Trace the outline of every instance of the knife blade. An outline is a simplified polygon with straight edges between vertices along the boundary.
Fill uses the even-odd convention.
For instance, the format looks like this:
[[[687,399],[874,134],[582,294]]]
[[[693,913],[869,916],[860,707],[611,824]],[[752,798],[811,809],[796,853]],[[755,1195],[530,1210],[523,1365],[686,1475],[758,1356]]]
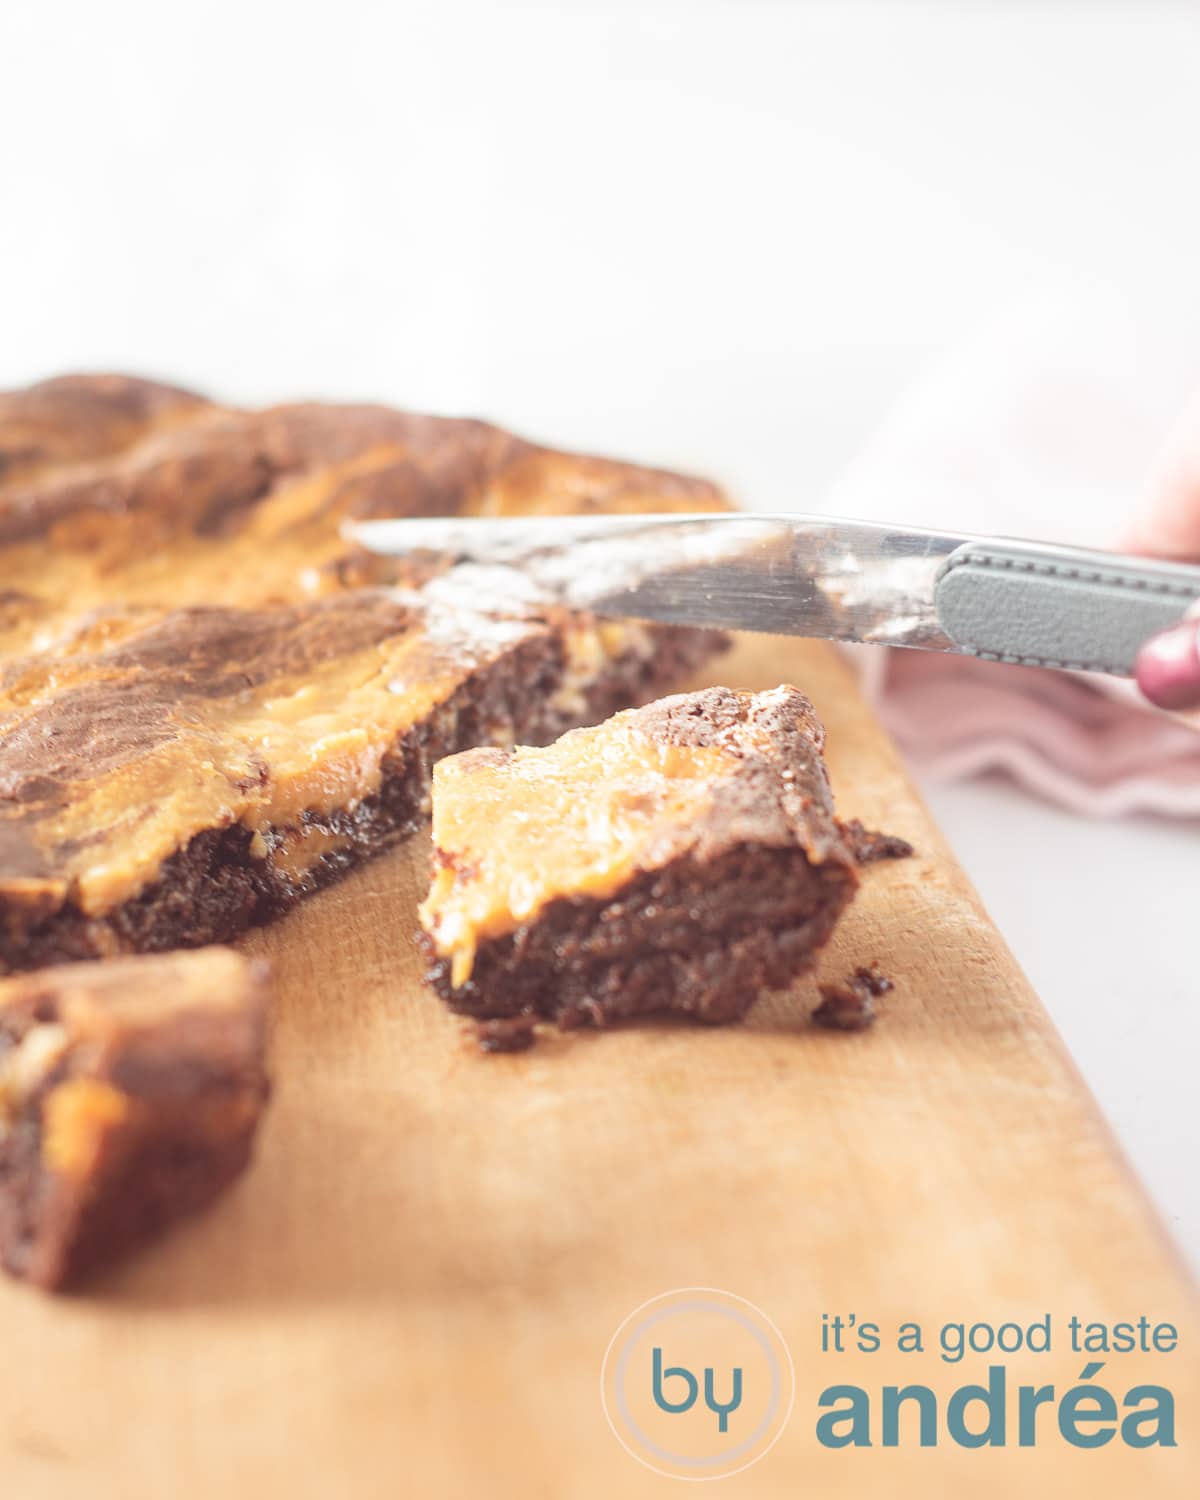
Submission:
[[[467,564],[515,567],[550,600],[600,615],[962,653],[997,660],[1131,676],[1138,649],[1149,636],[1175,623],[1200,602],[1200,567],[1028,541],[955,534],[823,516],[718,512],[588,516],[427,518],[346,523],[344,534],[369,550],[393,556],[434,552]]]

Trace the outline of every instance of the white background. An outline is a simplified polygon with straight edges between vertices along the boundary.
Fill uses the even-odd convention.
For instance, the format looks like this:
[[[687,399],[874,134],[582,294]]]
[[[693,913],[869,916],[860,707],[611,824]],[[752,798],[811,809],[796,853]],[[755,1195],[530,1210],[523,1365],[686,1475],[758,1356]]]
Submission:
[[[205,4],[7,0],[0,16],[0,385],[67,369],[121,368],[168,377],[251,403],[299,395],[372,398],[491,417],[545,439],[713,472],[752,505],[811,507],[925,363],[1022,299],[1088,279],[1155,317],[1193,322],[1200,291],[1200,8],[1182,0],[770,3],[475,3]],[[1200,1262],[1198,1136],[1197,828],[1088,824],[996,784],[932,790],[936,810],[1182,1244]]]

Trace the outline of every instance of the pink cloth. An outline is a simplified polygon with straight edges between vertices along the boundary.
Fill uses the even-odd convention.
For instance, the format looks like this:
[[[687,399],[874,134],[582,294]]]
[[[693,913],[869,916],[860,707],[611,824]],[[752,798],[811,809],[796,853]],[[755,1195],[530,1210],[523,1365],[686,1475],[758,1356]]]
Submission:
[[[967,532],[1017,535],[1089,545],[1115,545],[1129,523],[1159,445],[1192,388],[1200,387],[1200,318],[1190,338],[1174,319],[1169,338],[1140,325],[1113,301],[1097,295],[1020,309],[931,372],[898,406],[877,436],[828,497],[823,508],[833,513]],[[1089,674],[1056,673],[930,653],[848,647],[884,722],[913,761],[928,775],[950,778],[1000,771],[1042,796],[1079,812],[1108,816],[1142,812],[1179,817],[1200,816],[1200,734],[1147,705],[1129,683]]]

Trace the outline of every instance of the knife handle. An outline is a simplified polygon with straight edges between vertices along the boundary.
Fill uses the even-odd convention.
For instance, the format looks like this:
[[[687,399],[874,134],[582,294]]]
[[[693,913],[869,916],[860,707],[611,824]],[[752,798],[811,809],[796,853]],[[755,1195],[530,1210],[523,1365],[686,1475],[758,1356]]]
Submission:
[[[1200,567],[1154,561],[1119,554],[1015,541],[966,542],[946,558],[935,579],[934,598],[941,625],[960,652],[988,660],[1131,676],[1139,649],[1151,635],[1176,623],[1200,602]]]

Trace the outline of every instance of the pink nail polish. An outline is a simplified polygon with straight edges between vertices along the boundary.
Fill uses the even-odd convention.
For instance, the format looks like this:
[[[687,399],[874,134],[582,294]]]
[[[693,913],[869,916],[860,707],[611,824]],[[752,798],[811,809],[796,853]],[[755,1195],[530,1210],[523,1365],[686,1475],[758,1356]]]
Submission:
[[[1136,664],[1136,680],[1143,694],[1153,703],[1165,709],[1178,710],[1200,707],[1200,621],[1187,621],[1150,639],[1140,651]]]

